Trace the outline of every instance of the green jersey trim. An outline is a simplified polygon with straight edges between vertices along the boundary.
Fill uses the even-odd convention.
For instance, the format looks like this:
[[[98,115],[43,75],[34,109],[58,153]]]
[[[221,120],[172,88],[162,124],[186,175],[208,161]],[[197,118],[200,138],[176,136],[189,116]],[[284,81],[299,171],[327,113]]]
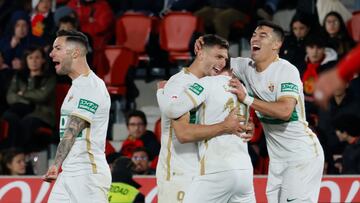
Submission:
[[[260,121],[267,124],[280,124],[287,123],[295,121],[298,121],[299,119],[298,113],[297,113],[295,109],[294,110],[291,115],[290,119],[286,121],[279,119],[277,119],[269,117],[263,117],[259,118]]]

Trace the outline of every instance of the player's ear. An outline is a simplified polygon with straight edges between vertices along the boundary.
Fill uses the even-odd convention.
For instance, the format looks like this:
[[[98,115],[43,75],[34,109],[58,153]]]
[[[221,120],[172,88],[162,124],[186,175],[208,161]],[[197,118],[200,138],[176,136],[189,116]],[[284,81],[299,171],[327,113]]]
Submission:
[[[273,49],[275,50],[279,50],[281,48],[282,44],[281,40],[277,39],[275,39],[273,45]]]
[[[79,48],[74,48],[72,54],[72,58],[74,58],[74,59],[78,57],[79,57],[80,53],[80,52]]]

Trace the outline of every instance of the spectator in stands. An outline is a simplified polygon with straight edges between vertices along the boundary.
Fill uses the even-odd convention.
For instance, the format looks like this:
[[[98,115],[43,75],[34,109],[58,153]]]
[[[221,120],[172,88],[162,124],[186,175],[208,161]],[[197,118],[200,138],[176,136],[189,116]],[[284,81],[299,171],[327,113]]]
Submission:
[[[25,153],[21,149],[15,148],[9,148],[11,149],[4,150],[1,152],[0,157],[0,164],[1,162],[0,168],[1,172],[0,173],[2,175],[24,175],[26,174],[26,170]]]
[[[279,5],[280,0],[265,0],[264,5],[259,8],[256,13],[262,19],[271,21],[273,18],[274,13],[277,11],[278,3]]]
[[[117,160],[120,156],[121,158],[121,154],[117,152],[113,152],[107,155],[106,156],[107,164],[108,162],[111,172],[113,169],[113,168],[115,160]],[[105,151],[106,153],[106,148]]]
[[[306,52],[306,56],[305,60],[303,64],[299,69],[304,69],[304,73],[301,76],[303,84],[303,88],[305,99],[306,115],[310,124],[310,125],[314,125],[314,116],[316,117],[318,109],[314,102],[314,93],[315,83],[319,74],[322,72],[331,68],[336,64],[337,60],[337,55],[334,49],[326,47],[326,42],[323,37],[319,34],[312,34],[307,37],[305,42]]]
[[[114,161],[112,172],[112,182],[111,187],[109,193],[109,202],[112,203],[126,202],[129,203],[144,203],[145,199],[144,195],[137,189],[142,186],[137,183],[133,179],[132,169],[135,167],[133,162],[129,158],[125,157],[120,157]],[[125,192],[122,191],[129,191]]]
[[[22,11],[15,11],[11,17],[10,22],[9,29],[5,35],[0,39],[0,49],[4,55],[5,63],[12,67],[14,69],[21,69],[21,58],[23,55],[24,50],[31,46],[38,45],[43,45],[45,44],[42,39],[32,35],[29,16],[26,12]]]
[[[116,11],[116,16],[121,16],[123,13],[128,12],[140,12],[146,15],[153,16],[159,16],[159,14],[161,10],[163,5],[163,1],[143,0],[123,0],[121,1],[117,1],[115,4],[115,1],[111,1],[111,4],[120,9]]]
[[[74,10],[77,14],[81,31],[89,35],[93,44],[93,59],[92,64],[95,69],[95,71],[100,78],[108,71],[104,69],[104,64],[106,64],[106,60],[105,55],[103,50],[113,36],[114,32],[114,22],[115,18],[113,13],[107,1],[105,0],[70,0],[67,6]]]
[[[13,76],[7,95],[7,100],[10,106],[10,108],[4,113],[3,118],[9,122],[8,146],[26,147],[26,150],[31,150],[31,144],[34,144],[32,137],[38,128],[43,127],[54,127],[55,123],[55,94],[56,76],[48,68],[46,60],[46,55],[41,47],[34,47],[27,49],[24,53],[24,68]]]
[[[360,174],[360,126],[359,128],[360,119],[358,115],[354,114],[346,114],[336,118],[333,123],[336,130],[336,134],[339,140],[347,142],[348,144],[342,154],[342,161],[339,167],[341,174]]]
[[[342,115],[351,114],[355,114],[360,115],[360,101],[356,96],[355,98],[354,92],[349,89],[347,84],[344,84],[337,88],[338,89],[334,92],[334,96],[330,99],[327,110],[320,109],[319,116],[317,128],[317,132],[321,143],[324,148],[325,157],[328,167],[327,172],[330,174],[336,173],[334,166],[334,162],[333,155],[342,154],[346,144],[340,142],[335,133],[335,129],[333,123],[333,119]]]
[[[69,16],[65,16],[59,19],[58,30],[78,30],[79,27],[78,22],[76,19],[76,18]]]
[[[66,16],[68,16],[72,17],[76,19],[77,17],[76,12],[71,8],[67,6],[62,6],[58,8],[57,8],[54,13],[54,21],[56,26],[59,27],[59,25],[60,19]]]
[[[54,16],[52,11],[51,10],[52,4],[52,0],[32,0],[32,3],[33,11],[31,15],[31,20],[32,34],[43,39],[48,46],[52,43],[53,33],[55,31]]]
[[[154,175],[156,171],[150,168],[151,163],[149,160],[149,154],[147,149],[143,147],[139,147],[134,150],[134,151],[131,158],[135,166],[133,169],[134,174],[141,175]]]
[[[145,147],[149,152],[149,159],[152,160],[159,154],[160,148],[160,143],[158,142],[154,133],[146,129],[147,124],[147,120],[144,112],[137,110],[129,112],[126,118],[126,123],[129,134],[127,139],[123,142],[121,150],[121,154],[130,158],[131,158],[135,148],[140,147]]]
[[[12,14],[12,13],[18,9],[19,9],[17,3],[18,5],[18,1],[8,0],[1,0],[0,3],[0,36],[1,36],[5,33],[6,25],[9,21]]]
[[[248,1],[223,0],[207,0],[205,6],[199,10],[193,13],[197,16],[203,20],[207,33],[212,33],[211,30],[215,29],[215,34],[216,34],[228,40],[230,33],[231,26],[236,22],[241,22],[246,25],[249,21],[249,17],[245,14],[246,8],[252,4]]]
[[[2,52],[0,50],[0,117],[4,111],[8,108],[8,105],[6,99],[6,94],[10,84],[11,79],[13,74],[13,70],[9,68],[9,66],[8,65],[4,63],[4,60]]]
[[[193,12],[200,9],[203,5],[204,2],[202,1],[184,0],[164,0],[163,10],[161,12],[160,16],[166,15],[168,13],[174,11],[182,11]]]
[[[342,18],[346,23],[350,18],[351,20],[352,15],[350,11],[345,7],[341,0],[330,0],[332,1],[326,0],[316,0],[316,9],[318,14],[319,22],[319,23],[323,23],[324,21],[325,16],[329,13],[329,12],[334,11],[338,13],[342,16]],[[324,26],[323,24],[321,25]]]
[[[284,40],[283,44],[279,53],[280,57],[287,60],[298,68],[300,73],[302,74],[304,70],[300,68],[306,68],[302,66],[303,62],[306,55],[305,49],[305,45],[304,41],[306,36],[313,31],[312,20],[307,14],[299,12],[294,15],[291,21],[290,26],[290,31],[291,29],[290,35],[286,36]]]
[[[354,41],[350,36],[347,29],[344,21],[340,14],[334,11],[332,11],[325,16],[323,24],[327,39],[326,39],[331,47],[336,50],[340,59],[343,56],[356,45]]]

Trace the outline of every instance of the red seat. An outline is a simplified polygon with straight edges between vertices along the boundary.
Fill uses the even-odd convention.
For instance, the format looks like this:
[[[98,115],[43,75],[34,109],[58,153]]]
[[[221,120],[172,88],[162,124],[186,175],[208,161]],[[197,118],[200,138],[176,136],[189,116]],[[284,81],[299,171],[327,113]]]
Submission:
[[[107,46],[105,50],[105,54],[110,68],[108,73],[104,77],[104,81],[110,94],[115,95],[124,96],[126,92],[126,88],[125,81],[128,70],[131,66],[133,66],[136,60],[135,57],[135,53],[129,49],[119,46]]]
[[[7,121],[2,119],[0,119],[0,141],[6,139],[8,135],[9,127],[9,125]]]
[[[357,12],[354,12],[352,18],[347,22],[349,33],[355,41],[359,42],[360,40],[360,11],[355,11]]]
[[[160,27],[160,45],[162,49],[168,51],[169,55],[169,62],[184,61],[189,61],[192,59],[189,48],[189,43],[193,34],[196,30],[198,26],[198,20],[195,16],[190,13],[186,12],[171,12],[165,16],[161,22]]]
[[[146,53],[145,49],[149,39],[152,26],[152,18],[141,13],[127,12],[120,17],[116,22],[116,45],[122,46],[128,48],[133,51],[138,55],[139,60],[149,61],[149,57]]]
[[[156,135],[156,139],[161,143],[161,118],[159,118],[155,123],[154,130],[154,134]]]

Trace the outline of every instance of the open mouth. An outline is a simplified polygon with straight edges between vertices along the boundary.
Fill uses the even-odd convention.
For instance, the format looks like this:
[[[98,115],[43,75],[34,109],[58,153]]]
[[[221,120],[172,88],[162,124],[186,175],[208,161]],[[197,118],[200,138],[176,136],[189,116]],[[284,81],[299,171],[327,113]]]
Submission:
[[[260,46],[256,45],[253,45],[252,48],[252,52],[256,52],[260,50]]]
[[[216,74],[220,73],[221,69],[217,67],[213,67],[213,69]]]
[[[55,63],[55,68],[58,68],[60,64],[61,63],[57,61],[53,61],[54,65]]]

